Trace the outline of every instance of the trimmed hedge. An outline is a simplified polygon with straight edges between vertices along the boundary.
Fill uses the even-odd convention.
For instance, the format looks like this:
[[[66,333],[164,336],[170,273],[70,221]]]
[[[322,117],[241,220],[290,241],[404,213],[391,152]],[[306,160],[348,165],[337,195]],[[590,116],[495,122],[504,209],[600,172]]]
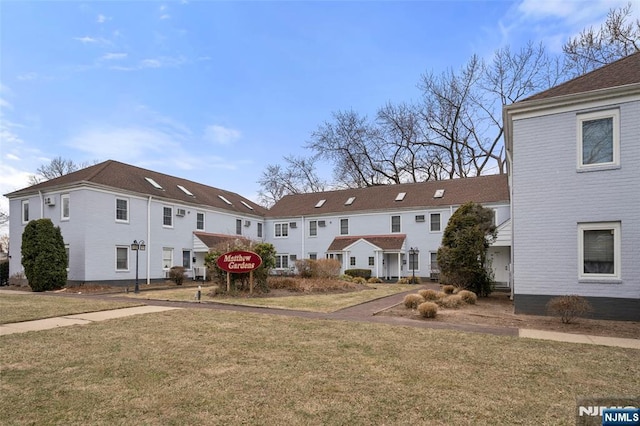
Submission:
[[[354,277],[361,277],[367,280],[372,277],[371,276],[372,272],[370,269],[349,269],[344,271],[345,274]]]

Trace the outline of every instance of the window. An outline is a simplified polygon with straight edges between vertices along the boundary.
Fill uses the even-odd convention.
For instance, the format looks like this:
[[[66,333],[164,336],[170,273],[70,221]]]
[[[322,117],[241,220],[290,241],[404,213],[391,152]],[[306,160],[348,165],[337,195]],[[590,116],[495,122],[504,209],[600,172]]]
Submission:
[[[145,177],[145,180],[149,183],[156,189],[160,190],[164,190],[162,186],[155,181],[154,179],[147,177]]]
[[[259,222],[257,224],[257,237],[262,238],[263,234],[263,224]]]
[[[312,260],[317,260],[317,253],[309,253],[309,259]]]
[[[275,234],[274,234],[276,238],[281,238],[288,237],[288,228],[289,224],[287,223],[276,223],[275,226]]]
[[[430,216],[430,231],[433,232],[437,232],[441,231],[441,217],[440,213],[431,213]]]
[[[348,235],[349,233],[349,220],[345,218],[346,219],[340,219],[340,234],[343,235]]]
[[[349,197],[345,203],[345,205],[349,205],[353,204],[353,201],[354,203],[356,197]]]
[[[352,256],[350,258],[350,266],[356,266],[356,257]]]
[[[196,229],[199,230],[205,230],[205,213],[201,212],[197,212],[196,217]]]
[[[177,185],[178,188],[184,193],[189,196],[194,197],[195,197],[193,193],[191,193],[188,189],[181,185]]]
[[[437,259],[437,252],[430,252],[430,266],[431,272],[438,273],[439,271],[439,269]]]
[[[123,199],[117,198],[116,201],[116,216],[115,218],[117,222],[127,222],[129,221],[128,214],[128,201],[127,199]]]
[[[320,200],[316,203],[315,208],[319,208],[323,206],[326,201],[326,199],[322,199]]]
[[[236,234],[238,235],[242,235],[242,220],[240,219],[236,219]]]
[[[401,232],[401,218],[398,214],[398,216],[392,216],[391,219],[391,232],[393,233],[397,233]]]
[[[163,226],[166,227],[172,227],[173,209],[172,207],[163,207]]]
[[[317,236],[317,225],[318,225],[316,220],[313,220],[309,222],[309,236]]]
[[[375,261],[373,256],[369,257],[368,258],[368,266],[373,266],[375,265]]]
[[[445,190],[443,189],[437,189],[434,194],[433,198],[442,198],[444,195]]]
[[[601,168],[603,166],[615,166],[619,165],[619,110],[607,110],[578,115],[578,169],[585,169]]]
[[[406,195],[406,192],[401,192],[396,196],[395,201],[403,201]]]
[[[173,248],[170,248],[164,247],[162,253],[162,261],[163,269],[166,270],[170,269],[173,265]]]
[[[29,221],[29,201],[22,201],[22,223],[28,223]]]
[[[70,216],[70,198],[69,194],[66,194],[61,196],[61,220],[69,220]]]
[[[116,271],[128,271],[129,269],[128,261],[129,255],[129,246],[117,246],[116,249]]]
[[[227,204],[230,205],[232,205],[232,202],[230,201],[222,195],[218,195],[219,198]]]
[[[579,252],[579,278],[614,279],[620,279],[620,240],[621,226],[620,222],[607,222],[605,223],[586,223],[578,224]]]
[[[187,269],[190,269],[191,267],[191,251],[189,250],[183,250],[182,253],[182,266]]]
[[[286,254],[279,255],[278,253],[275,257],[276,263],[276,269],[287,269],[288,267],[288,262],[289,256]]]

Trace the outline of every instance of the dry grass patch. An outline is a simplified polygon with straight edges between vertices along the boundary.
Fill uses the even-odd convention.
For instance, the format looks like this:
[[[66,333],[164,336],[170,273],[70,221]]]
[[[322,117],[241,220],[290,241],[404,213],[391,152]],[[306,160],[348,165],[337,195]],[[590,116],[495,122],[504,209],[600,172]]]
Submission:
[[[2,337],[0,424],[196,424],[200,425],[271,424],[313,425],[362,424],[575,424],[576,397],[582,395],[635,395],[640,379],[639,350],[551,342],[366,323],[306,319],[194,309],[188,309],[112,320],[93,324]]]
[[[0,324],[19,322],[75,314],[122,308],[127,307],[139,306],[141,303],[116,301],[108,301],[80,298],[75,298],[59,296],[52,296],[40,294],[2,294],[0,297]]]

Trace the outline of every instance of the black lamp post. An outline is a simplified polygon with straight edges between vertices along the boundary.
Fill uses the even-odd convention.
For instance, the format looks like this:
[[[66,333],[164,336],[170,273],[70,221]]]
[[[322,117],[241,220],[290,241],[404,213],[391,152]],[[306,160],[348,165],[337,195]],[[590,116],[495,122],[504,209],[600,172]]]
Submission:
[[[138,267],[139,251],[144,251],[146,248],[145,243],[143,240],[137,241],[135,239],[131,245],[131,250],[135,251],[136,253],[136,273],[135,284],[134,293],[139,293],[139,288]]]
[[[415,256],[417,256],[419,252],[418,248],[411,247],[409,251],[411,267],[412,271],[412,278],[411,283],[414,284],[416,283],[415,274],[415,266],[416,268]]]

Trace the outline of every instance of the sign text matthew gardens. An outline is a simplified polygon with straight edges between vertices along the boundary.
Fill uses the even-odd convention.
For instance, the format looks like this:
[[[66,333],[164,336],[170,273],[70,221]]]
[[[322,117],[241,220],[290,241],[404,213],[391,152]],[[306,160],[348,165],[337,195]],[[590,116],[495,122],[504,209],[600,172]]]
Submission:
[[[218,257],[217,262],[218,267],[227,272],[234,273],[244,273],[252,271],[256,269],[261,265],[262,261],[261,257],[257,253],[246,251],[234,251],[225,253]]]

